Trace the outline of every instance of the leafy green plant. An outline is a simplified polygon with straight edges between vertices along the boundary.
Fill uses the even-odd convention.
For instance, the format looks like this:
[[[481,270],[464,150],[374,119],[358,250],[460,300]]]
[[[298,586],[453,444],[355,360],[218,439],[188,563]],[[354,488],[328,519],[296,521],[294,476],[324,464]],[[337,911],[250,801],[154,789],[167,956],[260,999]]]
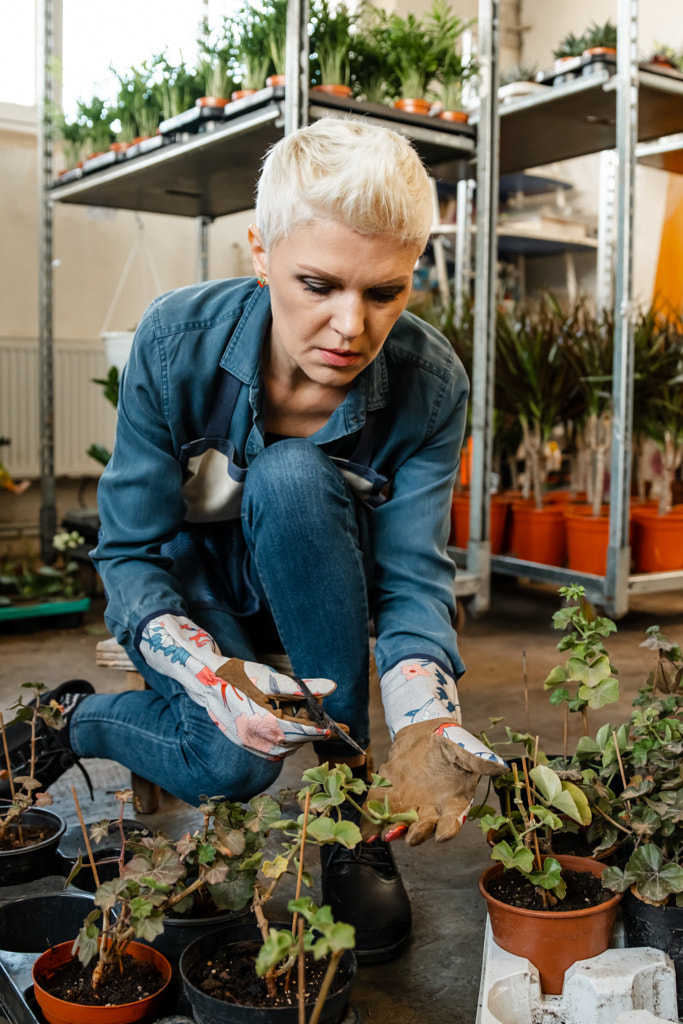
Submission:
[[[491,858],[502,863],[504,870],[516,871],[538,890],[543,899],[544,906],[552,905],[566,896],[566,884],[562,876],[561,865],[554,856],[544,853],[542,847],[552,850],[552,833],[564,830],[567,818],[581,826],[587,826],[592,820],[587,798],[579,787],[572,782],[562,779],[550,766],[537,764],[520,777],[514,765],[514,810],[506,814],[484,813],[477,822],[482,831],[504,837],[493,843]]]
[[[21,696],[9,709],[16,712],[10,724],[21,723],[28,723],[30,730],[30,758],[28,775],[12,774],[5,725],[3,716],[0,711],[0,729],[5,767],[0,769],[0,779],[7,780],[10,788],[10,801],[0,807],[0,845],[4,844],[8,828],[12,824],[20,827],[22,814],[31,807],[45,807],[54,803],[48,792],[40,792],[41,784],[35,775],[37,725],[40,720],[50,727],[59,730],[64,726],[63,709],[54,699],[46,704],[39,704],[41,696],[48,692],[48,687],[41,682],[25,682],[21,687],[30,691],[32,703],[25,704]]]
[[[568,602],[574,602],[556,612],[553,617],[554,629],[569,630],[557,645],[560,652],[567,652],[568,656],[564,665],[556,666],[545,680],[544,688],[550,691],[550,703],[555,706],[564,705],[568,712],[580,713],[583,720],[584,735],[589,735],[588,708],[597,709],[619,700],[619,688],[615,670],[602,640],[616,631],[616,624],[608,618],[595,615],[585,597],[585,588],[577,584],[559,589],[560,596]]]
[[[119,388],[120,382],[118,368],[115,366],[111,366],[108,371],[107,377],[92,379],[92,383],[100,385],[105,399],[116,409],[118,405]],[[111,458],[111,451],[102,445],[92,443],[87,450],[87,454],[105,467]]]
[[[618,728],[606,726],[596,735],[595,749],[585,752],[601,762],[598,771],[587,779],[586,790],[596,811],[604,816],[630,853],[623,867],[611,866],[604,872],[603,885],[620,893],[630,888],[634,895],[646,902],[660,905],[672,903],[683,907],[683,778],[680,771],[683,748],[683,657],[680,646],[666,637],[657,625],[647,629],[647,638],[641,645],[654,651],[657,657],[656,665],[634,702],[629,720]]]
[[[57,597],[74,598],[83,592],[77,577],[78,564],[70,557],[69,553],[84,543],[84,538],[75,531],[68,533],[63,531],[54,536],[53,544],[56,554],[54,563],[50,565],[39,564],[36,556],[30,551],[21,559],[10,559],[0,565],[0,605],[9,605],[18,600],[37,600]]]

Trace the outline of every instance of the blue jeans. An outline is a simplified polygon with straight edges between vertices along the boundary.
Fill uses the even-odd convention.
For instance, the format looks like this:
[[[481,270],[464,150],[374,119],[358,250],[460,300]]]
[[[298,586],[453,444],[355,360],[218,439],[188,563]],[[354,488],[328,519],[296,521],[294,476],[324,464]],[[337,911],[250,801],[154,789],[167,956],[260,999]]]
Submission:
[[[369,543],[365,508],[356,500],[341,472],[318,447],[303,439],[287,439],[262,450],[248,470],[242,502],[242,525],[245,547],[244,571],[248,576],[249,590],[259,596],[261,608],[257,615],[244,615],[215,603],[190,608],[189,617],[211,633],[224,655],[255,661],[263,650],[263,617],[271,618],[296,674],[305,678],[326,677],[338,683],[335,692],[325,699],[325,708],[336,720],[348,724],[351,736],[365,747],[368,743],[369,609],[368,599]],[[276,781],[282,764],[261,758],[230,742],[177,682],[152,670],[134,649],[128,655],[152,689],[90,696],[75,709],[70,728],[70,741],[77,755],[113,759],[189,803],[197,804],[202,794],[244,802]],[[315,745],[321,758],[331,760],[352,750],[343,741],[334,739]]]

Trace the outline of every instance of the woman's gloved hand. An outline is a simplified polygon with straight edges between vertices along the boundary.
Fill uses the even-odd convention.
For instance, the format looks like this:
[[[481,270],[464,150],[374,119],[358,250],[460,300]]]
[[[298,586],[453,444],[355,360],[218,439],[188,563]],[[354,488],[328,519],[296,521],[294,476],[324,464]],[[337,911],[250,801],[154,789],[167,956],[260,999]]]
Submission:
[[[300,744],[327,738],[327,732],[311,723],[304,707],[297,712],[293,705],[304,700],[302,690],[293,679],[262,664],[223,657],[213,637],[188,618],[169,614],[151,619],[143,628],[139,648],[141,655],[153,669],[178,681],[193,701],[205,708],[210,718],[231,741],[257,755],[278,761],[296,751]],[[336,687],[335,682],[325,679],[304,680],[316,697],[328,696]]]
[[[392,784],[391,789],[371,789],[367,799],[383,801],[386,795],[393,813],[416,809],[419,817],[407,830],[406,840],[410,846],[424,842],[434,831],[437,842],[445,841],[456,835],[467,817],[481,775],[497,775],[508,771],[508,765],[483,743],[462,727],[456,684],[451,674],[438,664],[425,658],[403,660],[380,679],[386,719],[393,741],[388,760],[378,771]],[[390,826],[383,834],[383,838],[396,838],[406,830]]]

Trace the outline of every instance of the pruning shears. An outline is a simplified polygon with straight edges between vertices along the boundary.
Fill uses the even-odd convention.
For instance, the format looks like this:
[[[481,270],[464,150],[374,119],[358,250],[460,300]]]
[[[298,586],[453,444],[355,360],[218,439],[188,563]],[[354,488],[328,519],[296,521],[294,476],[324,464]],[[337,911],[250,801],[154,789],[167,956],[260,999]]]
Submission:
[[[366,751],[325,711],[320,700],[315,696],[305,682],[299,676],[291,676],[300,688],[305,700],[306,707],[311,718],[317,727],[330,731],[343,740],[357,752],[365,756]]]

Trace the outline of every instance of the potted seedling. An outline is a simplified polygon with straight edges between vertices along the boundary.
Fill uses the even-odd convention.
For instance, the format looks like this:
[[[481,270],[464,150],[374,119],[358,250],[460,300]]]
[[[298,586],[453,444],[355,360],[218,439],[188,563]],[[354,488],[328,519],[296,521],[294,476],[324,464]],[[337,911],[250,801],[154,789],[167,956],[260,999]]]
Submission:
[[[583,53],[592,57],[616,56],[617,40],[617,26],[609,19],[605,24],[592,23],[586,32],[584,38],[584,48]]]
[[[352,92],[350,84],[350,52],[358,14],[350,12],[347,6],[343,3],[333,8],[328,0],[315,0],[311,7],[310,20],[311,89],[349,97]]]
[[[610,944],[619,896],[604,889],[599,880],[606,866],[592,859],[544,853],[544,849],[552,851],[552,835],[564,828],[567,818],[585,827],[592,817],[583,791],[573,783],[563,779],[547,765],[538,765],[530,769],[525,766],[521,778],[514,765],[514,811],[509,814],[484,814],[478,822],[482,830],[502,836],[493,846],[491,856],[497,863],[482,874],[478,885],[486,902],[493,938],[502,949],[530,960],[539,971],[541,988],[545,994],[561,994],[565,971],[575,962],[602,953]]]
[[[47,1021],[71,1024],[84,1020],[84,1011],[90,1024],[113,1020],[112,1007],[116,1007],[116,1020],[121,1024],[151,1016],[163,1003],[172,972],[170,962],[154,948],[134,939],[151,940],[163,930],[163,915],[173,899],[184,869],[180,855],[161,837],[151,840],[145,850],[126,862],[123,823],[124,805],[133,797],[132,790],[116,792],[120,806],[121,850],[118,876],[98,887],[94,897],[95,908],[87,916],[75,941],[67,941],[51,947],[36,960],[32,971],[35,997]],[[78,808],[94,879],[98,881],[97,867],[82,817]],[[100,822],[100,835],[108,835],[110,822]],[[66,883],[80,870],[82,860],[80,856]]]
[[[309,1024],[322,1020],[341,1019],[355,974],[354,928],[333,920],[329,907],[316,907],[309,898],[301,896],[301,885],[312,883],[304,864],[306,848],[338,842],[351,849],[362,840],[359,827],[342,816],[341,809],[346,802],[377,825],[415,820],[415,811],[394,815],[389,810],[387,801],[369,801],[367,807],[361,807],[368,786],[363,780],[354,778],[349,767],[324,764],[303,773],[304,786],[296,796],[303,809],[297,820],[284,818],[271,826],[281,837],[280,847],[275,857],[261,860],[253,901],[256,924],[218,931],[188,946],[181,959],[180,968],[186,993],[197,1021],[228,1021],[236,1011],[246,1019],[261,1019],[264,1012],[276,1010],[279,1019],[297,1021],[305,1013]],[[295,897],[287,904],[292,920],[274,924],[268,921],[263,909],[289,873],[296,877]],[[252,994],[242,989],[235,964],[239,963],[253,980],[246,982]],[[381,777],[374,774],[372,786],[388,785]]]
[[[48,809],[53,801],[49,793],[41,791],[41,782],[36,777],[36,736],[39,720],[52,729],[62,729],[64,722],[61,707],[53,700],[46,704],[39,704],[40,698],[49,689],[41,682],[28,682],[20,685],[32,694],[33,702],[25,705],[22,695],[10,708],[16,712],[11,724],[22,725],[21,730],[13,728],[13,747],[11,751],[2,713],[0,713],[0,726],[4,767],[0,768],[2,792],[8,795],[0,800],[0,885],[12,885],[27,882],[54,872],[57,847],[66,827],[64,819],[58,814]],[[11,769],[12,763],[21,759],[19,750],[27,747],[29,752],[28,773],[19,774]]]
[[[438,115],[441,119],[459,122],[467,123],[469,116],[463,105],[463,92],[466,82],[476,74],[477,66],[474,61],[465,61],[458,52],[452,50],[443,60],[436,76],[439,84],[437,92],[440,107]]]
[[[580,59],[585,49],[585,37],[576,35],[571,31],[560,40],[553,51],[554,63],[552,73],[552,85],[559,85],[580,75]]]
[[[46,564],[30,549],[21,557],[13,557],[4,562],[0,562],[0,617],[11,619],[51,616],[60,616],[60,621],[65,625],[73,624],[89,606],[89,599],[83,596],[83,588],[78,575],[78,564],[72,556],[72,552],[80,548],[86,541],[77,531],[61,531],[53,537],[54,556],[51,564]]]

